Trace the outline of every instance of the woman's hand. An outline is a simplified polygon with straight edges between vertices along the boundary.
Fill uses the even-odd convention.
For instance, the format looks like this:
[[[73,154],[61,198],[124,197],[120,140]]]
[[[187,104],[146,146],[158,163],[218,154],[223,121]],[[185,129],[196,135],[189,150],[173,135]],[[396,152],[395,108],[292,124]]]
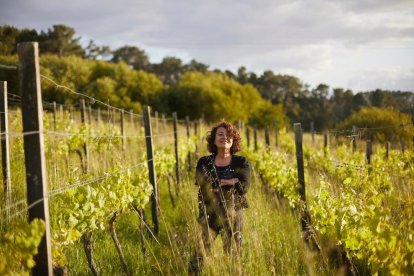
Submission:
[[[238,178],[233,178],[231,179],[221,179],[220,182],[221,180],[220,186],[233,186],[240,181],[239,180]]]

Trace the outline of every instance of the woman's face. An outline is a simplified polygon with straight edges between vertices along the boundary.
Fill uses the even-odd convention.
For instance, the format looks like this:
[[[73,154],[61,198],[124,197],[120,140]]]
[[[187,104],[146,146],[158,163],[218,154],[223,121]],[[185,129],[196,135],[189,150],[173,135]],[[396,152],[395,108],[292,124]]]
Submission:
[[[219,127],[216,132],[215,140],[214,143],[217,147],[218,148],[226,149],[230,149],[233,144],[233,138],[231,137],[229,137],[229,135],[227,131],[224,127]]]

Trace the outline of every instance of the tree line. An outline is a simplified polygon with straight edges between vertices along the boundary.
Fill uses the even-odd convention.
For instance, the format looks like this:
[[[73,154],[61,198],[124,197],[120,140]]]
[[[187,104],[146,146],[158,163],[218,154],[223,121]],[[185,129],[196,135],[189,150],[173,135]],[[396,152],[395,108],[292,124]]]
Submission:
[[[187,63],[176,57],[164,57],[160,63],[151,63],[145,51],[135,46],[126,45],[113,50],[106,46],[98,46],[92,39],[85,48],[80,43],[80,39],[73,28],[63,25],[55,25],[46,31],[38,32],[32,29],[20,29],[8,25],[0,26],[0,61],[4,64],[13,64],[16,60],[15,56],[17,43],[25,41],[39,41],[42,69],[58,80],[72,88],[124,107],[139,111],[144,104],[149,104],[160,112],[177,111],[180,117],[188,116],[194,118],[203,114],[207,120],[212,121],[222,118],[232,119],[240,118],[253,125],[272,124],[271,118],[277,117],[282,124],[289,122],[301,122],[305,130],[309,130],[311,121],[317,131],[343,126],[342,122],[365,107],[373,107],[383,109],[391,109],[397,114],[414,115],[414,93],[410,91],[391,91],[379,89],[372,91],[361,91],[357,92],[344,88],[331,88],[323,82],[313,88],[295,76],[278,74],[268,70],[259,75],[242,66],[235,73],[228,70],[210,69],[208,65],[194,59]],[[74,101],[76,97],[56,92],[51,84],[45,84],[45,99],[61,103]],[[4,79],[13,77],[9,71],[0,68],[0,76]]]

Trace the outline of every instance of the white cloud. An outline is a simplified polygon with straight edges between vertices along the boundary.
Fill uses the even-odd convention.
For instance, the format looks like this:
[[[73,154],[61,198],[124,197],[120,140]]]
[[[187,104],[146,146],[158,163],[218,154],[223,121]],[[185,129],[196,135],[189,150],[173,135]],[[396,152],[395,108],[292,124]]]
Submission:
[[[354,76],[349,80],[349,84],[360,89],[357,90],[365,90],[364,87],[372,87],[372,89],[379,88],[379,89],[392,90],[412,91],[414,86],[414,67],[410,68],[396,67],[391,67],[393,68],[388,68],[372,70],[363,70],[356,72]]]
[[[319,0],[310,1],[302,0],[293,1],[251,0],[219,0],[199,1],[183,0],[171,1],[159,0],[147,1],[119,0],[115,1],[105,0],[98,1],[86,0],[59,1],[45,0],[16,0],[2,3],[0,13],[0,24],[10,24],[21,28],[25,27],[45,30],[55,24],[62,23],[73,27],[86,43],[90,38],[102,45],[108,45],[115,48],[125,45],[135,45],[144,49],[150,56],[152,62],[158,62],[164,56],[177,55],[185,61],[195,58],[216,68],[236,70],[240,66],[245,65],[247,69],[262,72],[267,69],[279,72],[296,74],[311,84],[323,82],[334,85],[347,86],[352,89],[374,89],[376,80],[380,84],[413,90],[411,75],[391,78],[389,73],[384,73],[383,68],[396,68],[401,65],[404,69],[395,71],[402,74],[408,68],[414,68],[413,50],[414,42],[414,2],[410,0],[391,1],[385,0],[364,0],[335,1]],[[365,77],[369,73],[371,77]]]

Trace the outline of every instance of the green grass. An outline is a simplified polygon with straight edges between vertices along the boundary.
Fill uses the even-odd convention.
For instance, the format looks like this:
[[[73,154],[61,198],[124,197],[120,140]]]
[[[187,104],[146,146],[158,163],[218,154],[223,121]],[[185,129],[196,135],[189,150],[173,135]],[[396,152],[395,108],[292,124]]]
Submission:
[[[242,257],[234,261],[223,252],[221,239],[219,236],[214,245],[211,256],[207,258],[204,269],[204,275],[231,275],[235,274],[252,275],[327,275],[337,274],[334,269],[324,267],[316,254],[308,250],[301,237],[300,224],[291,211],[278,208],[273,197],[262,193],[260,181],[253,179],[252,187],[248,194],[250,208],[245,211]],[[176,208],[173,208],[168,194],[167,183],[162,177],[159,182],[160,194],[160,233],[156,240],[147,230],[142,237],[139,227],[139,219],[137,213],[123,213],[116,225],[118,237],[127,263],[134,275],[187,275],[188,263],[194,251],[196,233],[199,231],[196,219],[198,215],[196,200],[197,196],[197,187],[192,184],[194,182],[192,174],[183,176],[183,185],[180,191],[180,195],[176,200]],[[101,275],[125,275],[115,248],[108,230],[95,232],[93,247],[95,261]],[[122,156],[119,146],[109,148],[101,154],[91,153],[91,176],[100,174],[122,158],[122,163],[127,166],[138,163],[144,152],[143,141],[133,140],[129,142],[127,156]],[[66,186],[72,178],[82,178],[79,157],[75,154],[70,154],[68,161],[55,158],[53,149],[47,156],[49,191]],[[82,245],[80,241],[66,250],[68,275],[91,275]],[[14,202],[26,198],[23,156],[11,155],[15,158],[12,163],[12,181]],[[165,144],[167,137],[161,136],[154,140],[155,147]],[[152,229],[150,206],[149,203],[146,211],[148,226]],[[50,198],[50,211],[58,212],[60,207]],[[50,135],[50,145],[54,150],[54,140],[65,139],[61,137],[56,138]],[[138,135],[132,129],[128,135]],[[25,219],[25,212],[18,219]],[[15,137],[11,144],[19,142]],[[1,230],[5,225],[1,223]]]
[[[298,221],[289,210],[280,210],[276,205],[273,198],[263,193],[259,181],[254,181],[248,195],[250,206],[245,213],[243,252],[241,258],[234,260],[223,252],[221,239],[219,236],[214,244],[212,254],[205,260],[204,275],[232,275],[236,274],[249,275],[330,275],[335,273],[324,267],[316,254],[309,251],[302,240]],[[144,236],[145,255],[142,251],[142,242],[138,228],[139,222],[138,217],[135,213],[124,214],[117,224],[118,237],[122,246],[127,263],[135,275],[187,275],[188,263],[193,253],[195,242],[195,233],[199,230],[196,220],[198,212],[196,208],[196,199],[197,189],[187,176],[185,183],[181,189],[176,208],[172,208],[165,183],[159,183],[161,197],[160,206],[160,234],[156,241],[148,232]],[[124,274],[117,254],[108,231],[97,233],[94,237],[94,255],[97,266],[102,275],[120,275]],[[82,245],[78,243],[67,252],[68,258],[68,272],[73,275],[90,275]],[[150,211],[147,210],[147,223],[151,222]]]

